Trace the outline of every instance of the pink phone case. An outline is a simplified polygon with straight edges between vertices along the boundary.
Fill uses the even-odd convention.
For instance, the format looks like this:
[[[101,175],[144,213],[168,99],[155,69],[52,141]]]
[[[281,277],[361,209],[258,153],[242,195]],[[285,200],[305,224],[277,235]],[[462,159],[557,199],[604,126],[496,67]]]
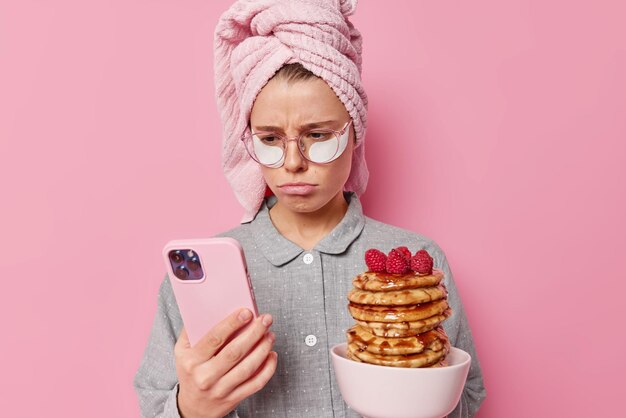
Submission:
[[[226,237],[200,239],[174,240],[167,243],[162,251],[167,271],[191,345],[194,346],[209,330],[235,310],[244,307],[250,309],[257,318],[258,313],[242,247],[237,240]],[[202,278],[182,280],[175,275],[169,257],[170,250],[193,250],[199,258],[203,273]]]

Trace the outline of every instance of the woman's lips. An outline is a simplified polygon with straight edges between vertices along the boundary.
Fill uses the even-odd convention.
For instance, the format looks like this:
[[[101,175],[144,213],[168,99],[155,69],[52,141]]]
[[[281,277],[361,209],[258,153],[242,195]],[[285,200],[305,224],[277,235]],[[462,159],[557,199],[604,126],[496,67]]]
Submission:
[[[305,195],[309,194],[313,192],[316,186],[309,184],[287,184],[280,186],[280,190],[285,194],[298,195]]]

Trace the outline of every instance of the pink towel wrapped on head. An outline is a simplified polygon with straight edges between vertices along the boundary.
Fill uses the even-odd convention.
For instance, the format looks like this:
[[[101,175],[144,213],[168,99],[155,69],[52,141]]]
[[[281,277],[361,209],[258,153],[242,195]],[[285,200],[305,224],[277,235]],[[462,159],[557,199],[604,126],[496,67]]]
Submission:
[[[360,195],[365,191],[368,179],[368,170],[365,162],[363,141],[365,136],[367,113],[367,96],[361,84],[361,65],[362,37],[347,17],[355,12],[357,0],[238,0],[220,18],[215,31],[214,64],[217,102],[223,127],[222,163],[225,174],[245,212],[242,223],[251,221],[258,211],[265,195],[266,186],[259,164],[250,158],[241,139],[249,120],[252,106],[257,95],[263,87],[283,65],[299,62],[307,69],[327,82],[345,106],[353,121],[357,141],[353,154],[351,173],[344,188]]]

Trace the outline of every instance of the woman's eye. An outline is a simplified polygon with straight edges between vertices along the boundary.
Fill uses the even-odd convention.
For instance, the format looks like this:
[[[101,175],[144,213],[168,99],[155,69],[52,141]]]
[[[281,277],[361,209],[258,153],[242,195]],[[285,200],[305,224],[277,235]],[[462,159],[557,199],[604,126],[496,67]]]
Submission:
[[[274,136],[263,136],[260,138],[264,143],[269,144],[274,144],[274,143],[278,142],[277,138]]]
[[[311,139],[314,140],[325,140],[329,138],[331,134],[326,132],[319,132],[311,131],[313,132],[309,132],[306,136]]]

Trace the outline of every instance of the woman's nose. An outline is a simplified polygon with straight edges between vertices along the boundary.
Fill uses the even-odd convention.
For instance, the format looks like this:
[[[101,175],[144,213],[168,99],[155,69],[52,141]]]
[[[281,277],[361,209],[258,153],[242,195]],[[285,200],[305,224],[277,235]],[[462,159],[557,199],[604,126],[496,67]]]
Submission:
[[[286,143],[285,153],[284,168],[289,171],[297,171],[301,169],[305,169],[307,165],[307,160],[303,157],[298,149],[299,145],[298,141],[293,140]]]

